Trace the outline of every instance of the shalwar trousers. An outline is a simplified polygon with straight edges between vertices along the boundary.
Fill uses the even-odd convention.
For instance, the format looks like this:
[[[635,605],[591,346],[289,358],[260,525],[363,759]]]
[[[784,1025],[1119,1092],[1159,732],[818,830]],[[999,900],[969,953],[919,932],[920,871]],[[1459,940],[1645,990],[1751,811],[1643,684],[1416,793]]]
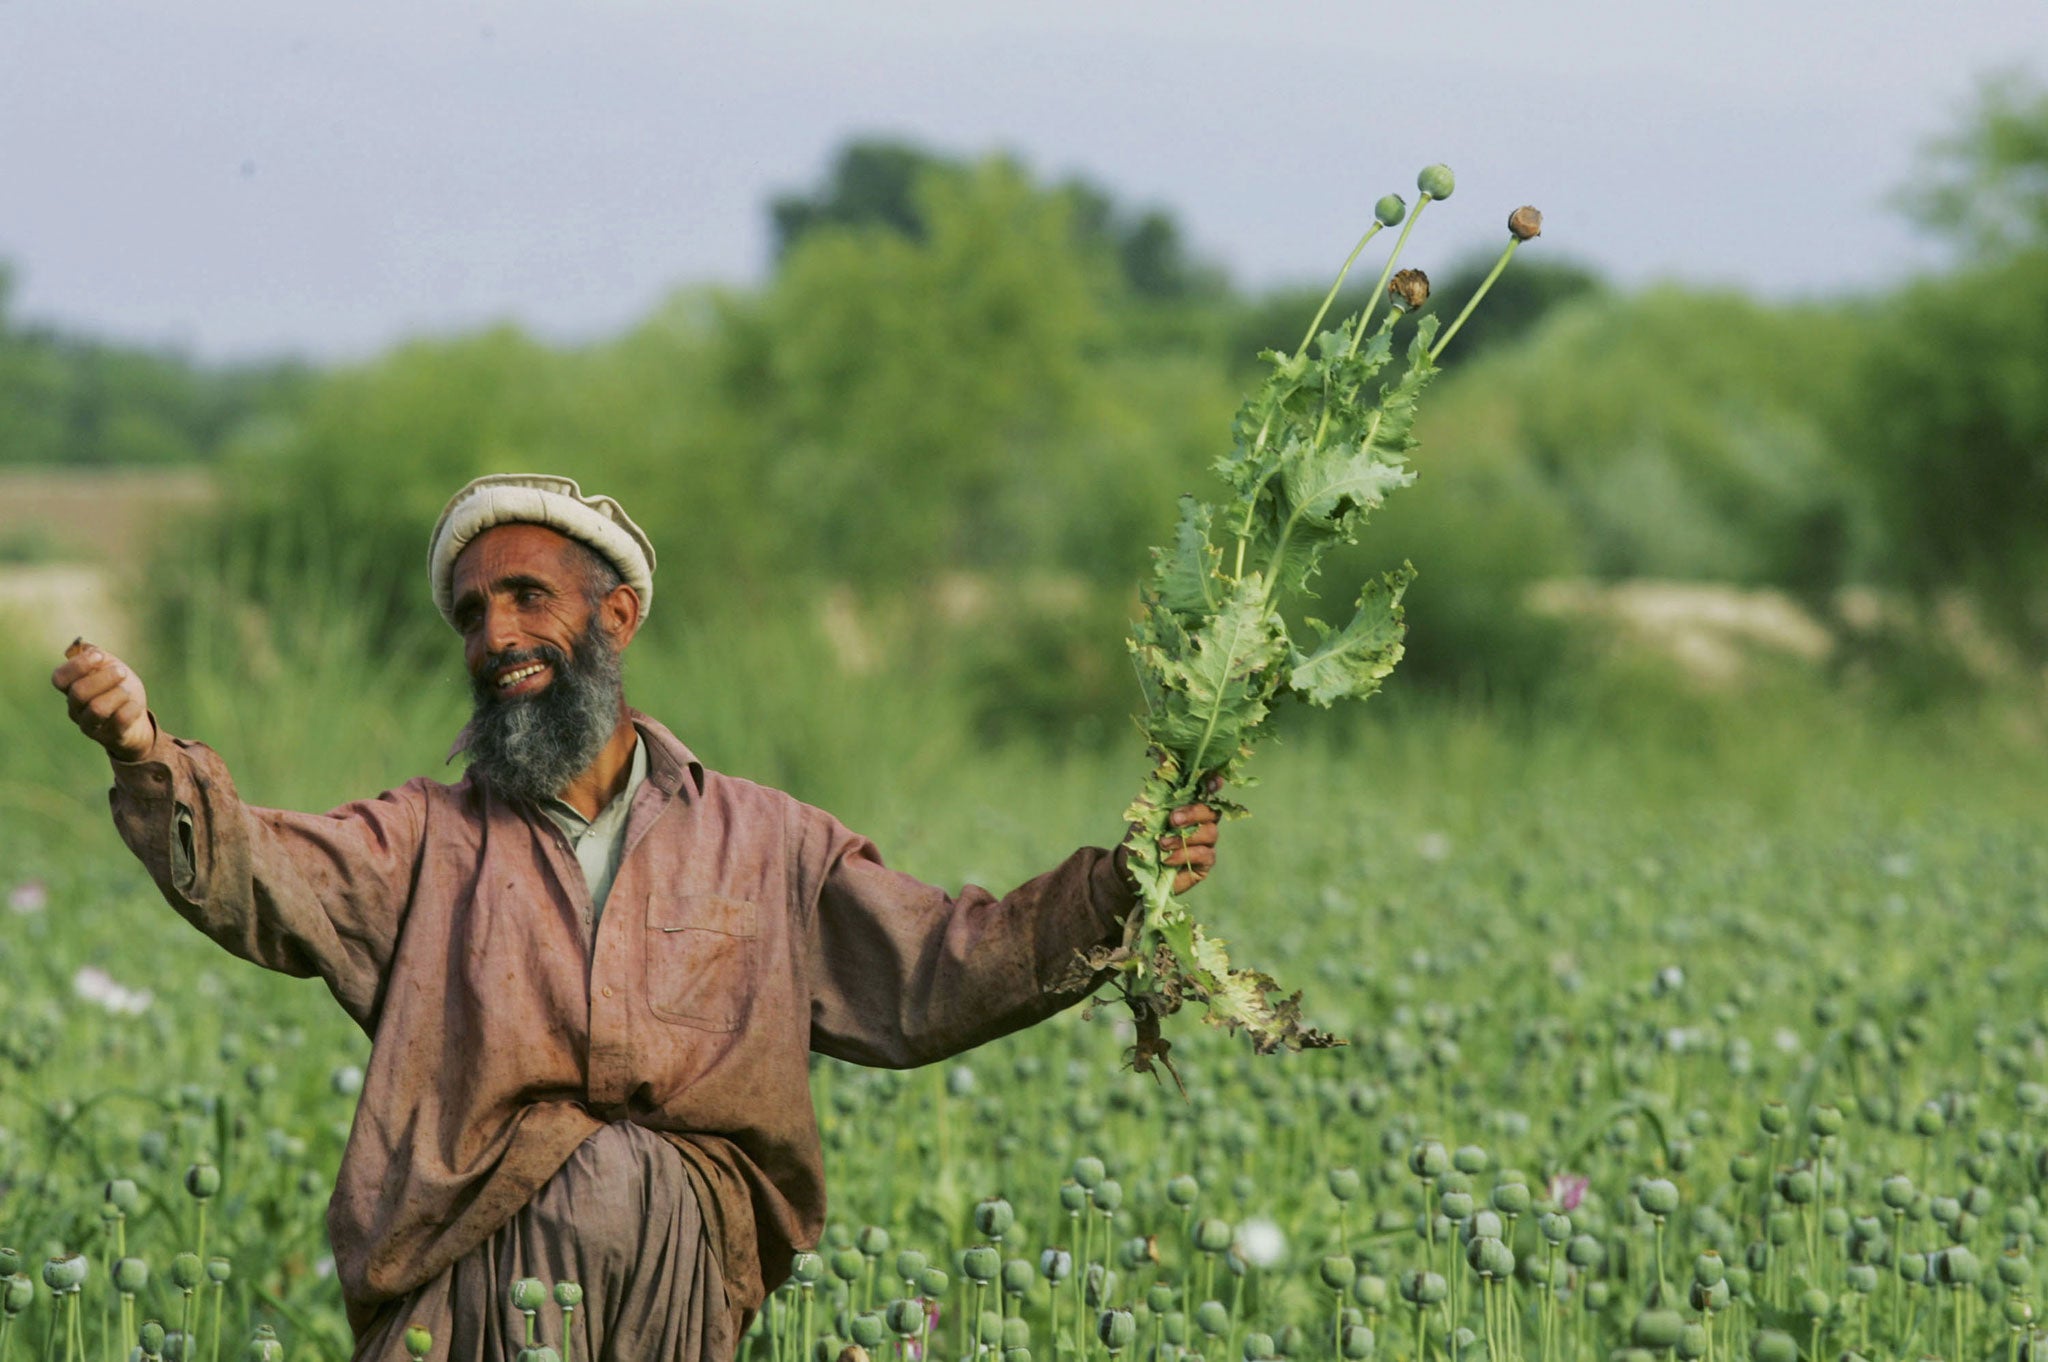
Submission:
[[[383,1313],[353,1352],[356,1362],[405,1362],[404,1332],[416,1323],[433,1333],[433,1362],[511,1362],[526,1342],[526,1316],[511,1303],[511,1284],[524,1277],[580,1283],[585,1295],[572,1320],[575,1362],[728,1362],[736,1345],[721,1272],[699,1201],[676,1150],[660,1136],[623,1121],[595,1131],[516,1216],[463,1258]],[[539,1313],[539,1341],[563,1353],[561,1310],[551,1300]]]

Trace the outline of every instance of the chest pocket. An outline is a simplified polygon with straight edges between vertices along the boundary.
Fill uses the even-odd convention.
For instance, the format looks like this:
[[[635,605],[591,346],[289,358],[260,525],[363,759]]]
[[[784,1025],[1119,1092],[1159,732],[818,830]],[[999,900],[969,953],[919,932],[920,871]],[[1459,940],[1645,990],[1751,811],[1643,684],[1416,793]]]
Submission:
[[[647,907],[646,993],[651,1011],[664,1021],[711,1031],[736,1030],[746,1015],[754,982],[757,926],[757,906],[748,900],[712,895],[656,896],[650,896]]]

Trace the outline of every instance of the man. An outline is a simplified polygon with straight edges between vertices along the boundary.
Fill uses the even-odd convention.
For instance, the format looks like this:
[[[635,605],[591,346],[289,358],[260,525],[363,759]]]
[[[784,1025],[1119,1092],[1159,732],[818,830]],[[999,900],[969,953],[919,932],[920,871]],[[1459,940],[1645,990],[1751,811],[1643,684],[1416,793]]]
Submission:
[[[521,1275],[581,1282],[589,1298],[574,1319],[580,1358],[729,1358],[744,1320],[823,1228],[820,1140],[807,1086],[809,1052],[891,1067],[928,1063],[1047,1017],[1083,995],[1056,989],[1079,951],[1115,938],[1135,898],[1118,853],[1088,847],[1000,899],[972,886],[953,897],[886,868],[870,843],[790,796],[708,770],[657,721],[625,705],[619,663],[651,604],[655,551],[618,504],[552,475],[479,478],[451,499],[430,539],[435,604],[461,635],[475,697],[465,778],[450,786],[425,778],[321,816],[245,806],[214,752],[160,731],[133,669],[97,649],[82,649],[53,673],[77,724],[112,757],[114,822],[175,909],[225,948],[266,967],[322,980],[375,1044],[329,1212],[329,1234],[360,1357],[393,1358],[407,1324],[425,1323],[446,1359],[502,1358],[518,1343],[506,1288]],[[1215,814],[1192,804],[1161,844],[1183,890],[1214,866]]]

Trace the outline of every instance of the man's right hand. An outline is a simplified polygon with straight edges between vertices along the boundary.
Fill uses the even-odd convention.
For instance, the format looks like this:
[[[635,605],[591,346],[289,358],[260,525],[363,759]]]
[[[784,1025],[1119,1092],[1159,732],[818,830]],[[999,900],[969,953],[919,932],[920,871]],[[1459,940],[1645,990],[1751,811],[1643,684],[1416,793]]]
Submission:
[[[85,735],[98,741],[115,760],[134,762],[146,755],[155,741],[156,729],[148,709],[145,688],[129,666],[117,658],[90,644],[76,648],[52,674],[52,685],[65,694],[71,717]]]

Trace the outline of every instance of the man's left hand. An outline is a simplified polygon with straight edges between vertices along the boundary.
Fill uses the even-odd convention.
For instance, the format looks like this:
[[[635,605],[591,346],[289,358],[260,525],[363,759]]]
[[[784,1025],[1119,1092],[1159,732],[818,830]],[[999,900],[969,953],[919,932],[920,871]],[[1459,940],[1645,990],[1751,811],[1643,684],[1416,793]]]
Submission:
[[[1206,878],[1215,865],[1218,830],[1218,815],[1208,805],[1198,803],[1178,807],[1169,815],[1169,826],[1174,830],[1161,837],[1159,844],[1164,864],[1180,868],[1173,885],[1174,894],[1183,893]]]

